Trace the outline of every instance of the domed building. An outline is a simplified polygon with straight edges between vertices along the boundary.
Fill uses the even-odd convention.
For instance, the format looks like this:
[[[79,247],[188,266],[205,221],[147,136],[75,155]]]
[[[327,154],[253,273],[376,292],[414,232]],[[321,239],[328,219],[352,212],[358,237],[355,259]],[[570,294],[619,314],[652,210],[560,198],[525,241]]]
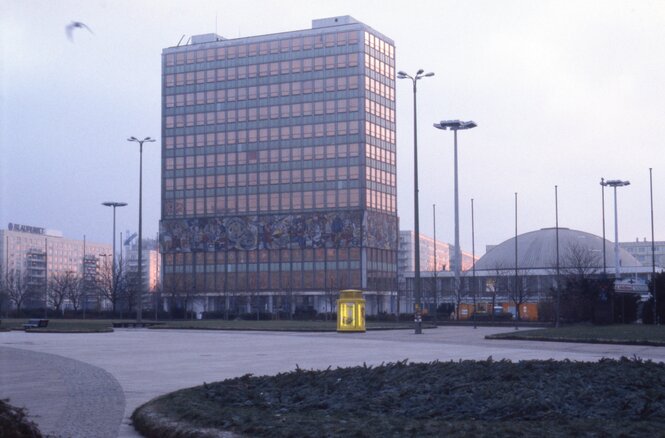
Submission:
[[[517,238],[517,270],[545,270],[550,271],[557,268],[557,228],[545,228],[513,237],[493,247],[483,256],[479,259],[475,266],[476,271],[515,270],[515,241]],[[584,269],[588,273],[603,271],[605,265],[607,272],[614,272],[615,261],[614,244],[598,236],[582,231],[565,228],[558,228],[559,267],[563,269]],[[627,268],[642,267],[641,263],[626,251],[619,248],[619,266]],[[603,263],[603,245],[605,249],[605,263]]]

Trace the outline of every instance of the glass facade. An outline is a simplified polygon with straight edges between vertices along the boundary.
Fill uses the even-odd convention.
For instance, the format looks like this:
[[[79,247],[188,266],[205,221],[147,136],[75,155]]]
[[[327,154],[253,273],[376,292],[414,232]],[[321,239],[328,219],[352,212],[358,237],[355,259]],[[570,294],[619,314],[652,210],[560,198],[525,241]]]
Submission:
[[[162,58],[162,195],[161,245],[165,291],[175,287],[193,289],[203,294],[240,293],[303,293],[354,288],[389,292],[395,288],[397,248],[395,102],[395,53],[393,41],[349,17],[315,20],[313,29],[229,40],[213,35],[194,37],[190,45],[165,49]]]

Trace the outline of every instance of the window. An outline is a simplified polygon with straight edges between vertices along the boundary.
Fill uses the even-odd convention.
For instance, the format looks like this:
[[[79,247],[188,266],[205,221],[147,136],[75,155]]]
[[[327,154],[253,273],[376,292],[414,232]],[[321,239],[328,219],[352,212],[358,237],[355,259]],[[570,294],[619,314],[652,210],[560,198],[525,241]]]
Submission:
[[[304,193],[303,191],[303,207],[307,209],[308,208],[312,208],[313,206],[313,192],[309,191],[305,191]]]
[[[218,103],[222,103],[226,101],[226,90],[222,89],[218,90],[217,91],[217,101]]]

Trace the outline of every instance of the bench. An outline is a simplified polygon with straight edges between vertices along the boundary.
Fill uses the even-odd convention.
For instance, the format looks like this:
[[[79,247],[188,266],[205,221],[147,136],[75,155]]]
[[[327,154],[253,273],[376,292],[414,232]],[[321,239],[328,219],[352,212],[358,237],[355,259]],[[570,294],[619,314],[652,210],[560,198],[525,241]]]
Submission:
[[[23,328],[25,329],[38,328],[46,328],[48,325],[49,320],[47,319],[30,319],[28,322],[23,324]]]

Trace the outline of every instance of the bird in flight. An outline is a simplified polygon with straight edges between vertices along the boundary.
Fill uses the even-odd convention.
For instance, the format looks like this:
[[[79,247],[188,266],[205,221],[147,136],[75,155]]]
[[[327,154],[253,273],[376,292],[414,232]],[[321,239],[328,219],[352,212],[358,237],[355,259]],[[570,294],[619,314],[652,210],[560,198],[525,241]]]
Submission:
[[[76,21],[72,21],[71,23],[67,25],[65,29],[66,31],[67,36],[70,41],[73,41],[73,32],[75,28],[87,29],[91,34],[95,34],[92,31],[85,23]]]

